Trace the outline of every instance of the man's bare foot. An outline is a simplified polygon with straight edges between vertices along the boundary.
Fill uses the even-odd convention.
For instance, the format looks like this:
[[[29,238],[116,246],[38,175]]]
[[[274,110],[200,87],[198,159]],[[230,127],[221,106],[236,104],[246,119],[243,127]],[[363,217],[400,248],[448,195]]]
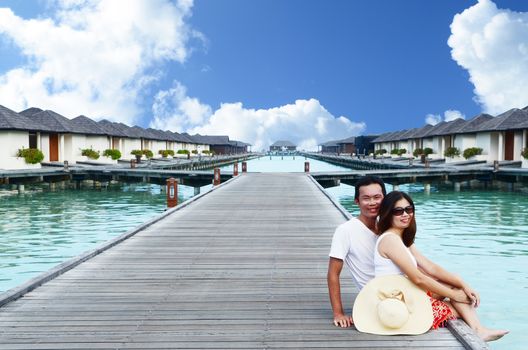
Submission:
[[[483,339],[484,341],[488,342],[497,340],[501,338],[505,335],[509,333],[509,331],[507,330],[497,330],[485,328],[481,328],[483,329],[477,330],[477,335]]]

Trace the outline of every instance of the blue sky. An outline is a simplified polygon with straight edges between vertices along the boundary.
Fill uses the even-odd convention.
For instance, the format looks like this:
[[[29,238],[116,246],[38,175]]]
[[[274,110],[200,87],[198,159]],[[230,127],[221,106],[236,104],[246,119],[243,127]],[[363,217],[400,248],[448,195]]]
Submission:
[[[121,9],[102,1],[1,1],[0,25],[0,104],[18,111],[30,105],[51,109],[71,118],[83,113],[95,119],[105,118],[177,131],[223,134],[263,147],[278,139],[289,139],[308,148],[327,140],[422,126],[426,123],[459,117],[470,118],[483,111],[496,115],[509,109],[528,105],[527,81],[519,78],[528,74],[528,2],[499,0],[466,1],[462,0],[406,1],[239,0],[151,1]],[[453,30],[454,16],[467,10],[457,25]],[[32,29],[28,19],[35,19],[42,27]],[[133,28],[135,24],[145,22],[144,27]]]

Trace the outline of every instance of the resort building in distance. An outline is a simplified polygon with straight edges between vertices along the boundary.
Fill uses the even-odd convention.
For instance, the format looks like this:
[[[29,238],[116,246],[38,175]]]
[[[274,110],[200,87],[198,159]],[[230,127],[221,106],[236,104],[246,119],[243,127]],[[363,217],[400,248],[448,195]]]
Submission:
[[[329,141],[319,145],[321,154],[322,153],[347,154],[356,154],[367,155],[374,152],[374,147],[372,141],[379,135],[361,135],[363,136],[350,137],[345,139],[339,140]]]
[[[459,119],[434,125],[426,125],[420,128],[390,132],[381,135],[373,140],[376,154],[384,154],[396,156],[410,157],[422,154],[427,149],[426,156],[431,159],[443,159],[447,162],[456,162],[470,159],[484,161],[491,164],[495,161],[522,161],[522,168],[528,167],[528,107],[521,109],[514,108],[494,117],[487,114],[480,114],[468,120]]]
[[[269,151],[272,152],[279,152],[284,151],[291,152],[296,151],[297,146],[292,143],[293,142],[282,140],[274,142],[272,145],[269,146]]]
[[[69,119],[53,111],[36,108],[30,108],[18,113],[0,105],[0,169],[24,169],[37,168],[41,166],[40,162],[62,162],[66,161],[70,164],[85,161],[114,164],[118,161],[109,156],[104,156],[106,150],[119,151],[121,160],[128,160],[137,158],[130,152],[149,154],[149,157],[160,158],[174,155],[183,157],[216,154],[235,154],[248,152],[249,144],[238,141],[230,140],[228,136],[211,136],[183,134],[149,128],[145,129],[137,126],[130,127],[125,124],[103,120],[97,122],[85,116],[79,116],[73,119]],[[43,155],[43,159],[35,164],[29,164],[21,152],[30,149],[36,150]],[[89,158],[95,152],[98,159]]]

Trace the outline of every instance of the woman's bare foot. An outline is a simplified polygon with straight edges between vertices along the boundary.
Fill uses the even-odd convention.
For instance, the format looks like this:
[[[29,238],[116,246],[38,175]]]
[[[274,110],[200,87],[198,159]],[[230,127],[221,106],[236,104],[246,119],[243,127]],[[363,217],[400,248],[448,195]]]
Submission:
[[[488,342],[497,340],[501,338],[505,335],[509,333],[509,331],[507,330],[497,330],[485,328],[484,327],[478,330],[477,331],[477,335],[483,339],[484,341]]]

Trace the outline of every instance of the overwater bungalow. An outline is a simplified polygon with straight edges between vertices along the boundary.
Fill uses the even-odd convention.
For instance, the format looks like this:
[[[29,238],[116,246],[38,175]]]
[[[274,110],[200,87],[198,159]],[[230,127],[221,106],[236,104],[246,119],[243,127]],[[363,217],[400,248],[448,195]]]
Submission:
[[[445,159],[446,162],[463,161],[462,153],[469,148],[478,148],[482,150],[480,154],[474,155],[472,159],[485,161],[490,164],[496,161],[522,161],[522,167],[528,167],[527,162],[521,154],[522,150],[528,146],[528,107],[521,109],[514,108],[495,117],[488,114],[480,114],[469,120],[457,119],[447,122],[443,121],[433,126],[427,125],[421,128],[383,133],[373,141],[376,151],[384,149],[389,153],[395,149],[406,148],[404,156],[411,157],[415,149],[431,148],[433,153],[428,156],[432,159]],[[448,148],[455,148],[460,155],[446,157],[445,153]]]
[[[48,126],[53,132],[46,134],[42,132],[41,139],[41,150],[44,154],[44,161],[55,162],[63,162],[66,160],[73,164],[79,161],[94,161],[106,163],[114,163],[110,158],[102,157],[98,160],[90,159],[82,154],[84,149],[90,149],[101,154],[105,150],[111,147],[110,140],[103,130],[92,124],[87,122],[86,117],[77,119],[76,121],[71,120],[53,111],[49,110],[44,111],[37,108],[31,108],[20,112],[20,114],[39,124]],[[47,138],[50,142],[45,142]]]
[[[349,137],[349,138],[338,140],[329,141],[319,145],[321,148],[321,153],[327,153],[340,154],[351,155],[356,153],[356,143],[355,137]]]
[[[202,144],[209,144],[209,150],[216,154],[231,154],[246,153],[248,148],[249,144],[234,140],[230,140],[229,136],[221,135],[216,136],[202,135],[195,135],[191,137],[198,141]]]
[[[248,147],[252,146],[251,145],[251,144],[239,141],[233,140],[229,142],[230,143],[232,147],[232,154],[238,154],[247,153],[248,151]]]
[[[297,146],[292,143],[292,142],[285,140],[280,140],[275,142],[271,145],[269,147],[270,152],[283,151],[296,151]]]
[[[334,141],[330,141],[320,144],[319,145],[321,154],[322,153],[339,154],[339,147],[337,143],[337,140],[332,140]]]
[[[130,127],[124,124],[103,120],[97,122],[85,116],[81,115],[71,120],[53,111],[32,107],[18,113],[0,105],[0,169],[27,169],[41,166],[40,161],[29,165],[23,157],[19,156],[19,151],[23,149],[34,149],[43,154],[42,162],[62,162],[67,161],[71,164],[82,161],[113,163],[118,162],[108,157],[104,157],[103,152],[108,149],[115,149],[121,151],[121,159],[127,160],[136,158],[130,153],[134,150],[152,150],[154,157],[161,157],[158,151],[173,150],[176,154],[178,150],[187,150],[194,154],[199,155],[210,150],[218,154],[247,153],[249,144],[239,141],[229,140],[229,136],[210,136],[182,134],[149,128],[145,129],[138,126]],[[96,160],[83,155],[83,151],[89,150],[99,154],[100,158]]]
[[[53,130],[49,127],[35,122],[26,117],[0,105],[0,169],[16,169],[39,168],[41,167],[40,163],[34,164],[27,164],[23,157],[17,157],[19,150],[32,148],[37,149],[41,149],[43,143],[50,142],[40,136],[43,134],[48,134]]]

